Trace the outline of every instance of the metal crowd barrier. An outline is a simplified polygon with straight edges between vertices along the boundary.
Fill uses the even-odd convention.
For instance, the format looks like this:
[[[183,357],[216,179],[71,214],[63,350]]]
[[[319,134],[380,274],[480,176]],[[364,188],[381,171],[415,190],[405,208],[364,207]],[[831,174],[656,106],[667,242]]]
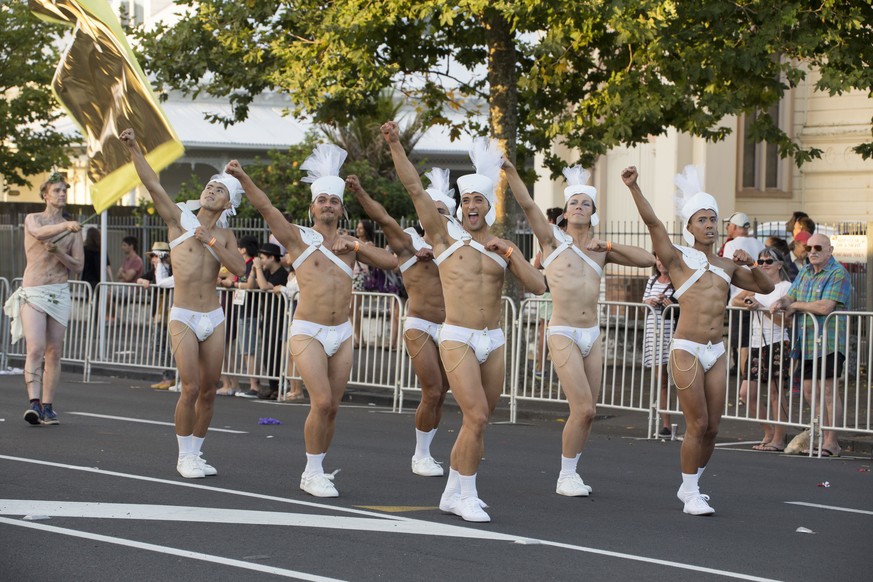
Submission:
[[[352,298],[351,320],[353,327],[353,340],[356,345],[349,382],[361,386],[397,391],[402,371],[401,361],[405,359],[403,350],[402,327],[403,304],[398,296],[394,294],[361,292],[354,291]]]

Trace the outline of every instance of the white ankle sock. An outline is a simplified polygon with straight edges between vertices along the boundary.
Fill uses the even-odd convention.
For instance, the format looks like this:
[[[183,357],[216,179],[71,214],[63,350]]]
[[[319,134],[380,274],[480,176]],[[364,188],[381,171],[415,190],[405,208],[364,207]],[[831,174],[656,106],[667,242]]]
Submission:
[[[201,452],[202,447],[205,437],[198,437],[191,435],[192,443],[192,454],[200,456],[199,455]]]
[[[580,453],[570,458],[562,456],[561,459],[561,466],[560,477],[564,477],[571,476],[577,472],[578,463],[581,453]]]
[[[192,440],[194,438],[193,435],[182,436],[180,435],[176,435],[178,444],[179,456],[179,461],[186,455],[194,454],[193,451],[194,444]]]
[[[476,474],[470,475],[472,476],[459,475],[460,488],[461,498],[478,497],[476,485]]]
[[[311,475],[324,473],[323,467],[323,463],[326,453],[314,454],[306,453],[307,463],[303,474]]]
[[[436,428],[426,432],[415,428],[416,436],[416,447],[414,455],[414,459],[419,460],[431,456],[430,451],[430,445],[437,431]]]
[[[444,495],[451,495],[460,492],[460,475],[457,470],[450,468],[446,486],[444,491]]]
[[[698,482],[699,477],[697,473],[693,474],[688,474],[682,473],[682,479],[683,483],[681,488],[687,493],[695,493],[699,491]]]

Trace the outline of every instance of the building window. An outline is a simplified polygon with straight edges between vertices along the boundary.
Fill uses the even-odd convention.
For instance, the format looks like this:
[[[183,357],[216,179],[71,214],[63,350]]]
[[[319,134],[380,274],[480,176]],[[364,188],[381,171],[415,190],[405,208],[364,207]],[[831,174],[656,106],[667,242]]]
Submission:
[[[738,196],[753,196],[765,193],[769,195],[789,194],[790,190],[791,159],[780,159],[776,145],[765,142],[755,143],[748,138],[750,127],[760,113],[740,116],[739,122],[740,134],[739,138],[740,150],[738,174],[740,189]],[[787,110],[791,98],[787,95],[780,102],[769,109],[767,113],[776,120],[780,128],[790,135],[790,117]]]

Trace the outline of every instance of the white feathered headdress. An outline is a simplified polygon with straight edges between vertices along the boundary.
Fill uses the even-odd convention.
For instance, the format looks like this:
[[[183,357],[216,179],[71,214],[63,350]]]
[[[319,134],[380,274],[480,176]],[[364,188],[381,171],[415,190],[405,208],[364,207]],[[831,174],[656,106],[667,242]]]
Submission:
[[[454,189],[450,188],[450,170],[441,168],[434,167],[428,172],[424,176],[429,180],[431,185],[425,190],[435,202],[440,202],[446,205],[450,215],[454,214],[456,209],[456,203],[454,199]]]
[[[704,180],[704,168],[688,164],[684,169],[682,173],[675,176],[674,181],[678,189],[676,200],[677,211],[683,220],[683,238],[688,245],[693,245],[695,239],[686,226],[693,215],[701,210],[713,210],[718,216],[718,207],[715,198],[702,190],[702,184]]]
[[[300,181],[311,183],[312,201],[320,194],[339,197],[342,201],[346,181],[339,177],[339,171],[347,156],[347,152],[334,144],[319,144],[313,152],[303,163],[299,168],[308,172],[307,176],[303,177]]]
[[[467,193],[474,192],[481,194],[489,201],[490,208],[485,217],[486,224],[492,225],[496,219],[496,214],[494,194],[494,190],[500,176],[500,172],[503,164],[503,154],[497,141],[483,137],[474,138],[469,154],[477,173],[462,176],[457,180],[461,196]],[[462,219],[461,208],[457,209],[457,219]]]
[[[585,194],[595,201],[597,193],[596,188],[587,184],[591,175],[589,171],[579,166],[572,166],[563,169],[563,173],[568,185],[564,190],[565,203],[569,201],[572,196],[579,194]],[[596,212],[591,215],[591,227],[599,225],[599,218]]]

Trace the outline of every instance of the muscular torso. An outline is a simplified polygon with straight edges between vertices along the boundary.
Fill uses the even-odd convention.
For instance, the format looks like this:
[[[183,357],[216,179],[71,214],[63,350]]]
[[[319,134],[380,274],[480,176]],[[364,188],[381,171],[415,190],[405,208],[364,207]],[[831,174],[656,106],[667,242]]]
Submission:
[[[175,285],[173,300],[174,306],[201,312],[212,311],[220,306],[216,285],[220,264],[200,241],[192,237],[172,249],[171,256]],[[178,226],[170,226],[168,231],[171,241],[180,236],[185,232]],[[215,236],[225,240],[227,229],[214,229]]]
[[[716,342],[722,341],[724,318],[729,292],[729,284],[722,278],[710,272],[706,272],[678,298],[680,309],[680,317],[673,337],[685,339],[701,343]],[[676,259],[676,263],[668,270],[675,289],[679,288],[695,271],[687,266],[680,255]],[[722,268],[731,276],[736,267],[733,262],[709,256],[711,263]]]
[[[70,273],[68,268],[52,253],[45,249],[44,242],[38,239],[31,233],[30,228],[38,229],[43,227],[67,222],[61,215],[48,217],[41,213],[27,215],[24,242],[26,261],[26,266],[23,277],[23,287],[30,287],[68,282]],[[81,234],[71,232],[55,243],[59,252],[72,255],[76,252],[83,256]]]
[[[440,265],[440,277],[445,303],[446,317],[444,323],[476,329],[496,329],[501,327],[501,294],[504,281],[505,271],[493,259],[466,245],[457,250]],[[440,245],[442,248],[435,247],[434,251],[437,255],[448,247]]]
[[[311,254],[295,271],[300,291],[298,303],[293,318],[331,326],[339,325],[349,320],[352,289],[352,279],[319,250]],[[292,241],[287,239],[282,242],[288,249],[292,262],[309,246],[297,239]],[[353,252],[337,256],[351,268],[356,260]],[[331,249],[336,237],[335,232],[330,239],[326,235],[322,243],[326,249]]]
[[[591,266],[586,263],[571,250],[567,249],[554,259],[545,270],[553,305],[552,316],[549,323],[553,325],[579,327],[591,327],[598,324],[597,307],[600,290],[600,278]]]
[[[446,307],[444,302],[439,270],[436,264],[431,261],[419,261],[412,266],[403,273],[403,280],[408,296],[408,316],[419,318],[436,323],[442,323],[446,316]],[[407,254],[406,258],[401,257],[401,262],[412,256]]]

